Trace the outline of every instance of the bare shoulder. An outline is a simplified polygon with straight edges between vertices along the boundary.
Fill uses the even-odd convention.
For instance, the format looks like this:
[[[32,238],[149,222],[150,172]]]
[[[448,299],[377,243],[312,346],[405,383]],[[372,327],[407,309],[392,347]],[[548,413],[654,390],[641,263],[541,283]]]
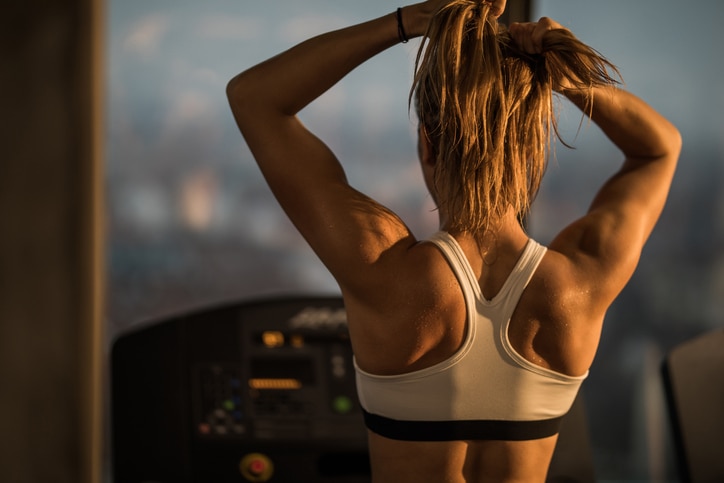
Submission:
[[[606,309],[629,281],[638,263],[643,243],[636,230],[622,228],[617,215],[609,210],[595,210],[571,224],[558,234],[549,246],[549,251],[555,259],[562,276],[566,277],[590,294],[588,299],[594,309]],[[637,233],[632,236],[631,230]]]
[[[586,262],[580,264],[575,257],[549,249],[524,292],[512,317],[509,328],[509,339],[514,348],[526,359],[538,365],[573,376],[583,375],[592,362],[597,348],[604,318],[608,304],[595,294],[595,281],[588,279]]]
[[[420,369],[445,359],[454,353],[462,342],[466,314],[464,300],[455,276],[440,251],[433,244],[422,242],[408,248],[378,266],[374,282],[368,290],[374,293],[363,301],[353,295],[345,296],[349,322],[357,360],[360,367],[374,373],[397,373]]]

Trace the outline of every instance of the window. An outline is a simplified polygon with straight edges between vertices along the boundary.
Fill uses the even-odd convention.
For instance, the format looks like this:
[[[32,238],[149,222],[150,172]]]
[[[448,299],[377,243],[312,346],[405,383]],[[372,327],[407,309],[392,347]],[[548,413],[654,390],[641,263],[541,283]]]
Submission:
[[[108,97],[107,150],[109,332],[111,337],[141,321],[157,319],[190,308],[272,295],[338,293],[336,284],[290,224],[269,193],[234,124],[224,96],[225,83],[236,73],[314,34],[379,15],[393,8],[380,0],[357,2],[310,1],[232,2],[228,0],[156,2],[112,0],[108,3]],[[724,41],[718,21],[724,18],[724,3],[712,0],[685,6],[680,2],[655,0],[602,2],[541,0],[533,4],[533,17],[551,16],[619,65],[628,87],[670,118],[684,133],[684,151],[669,203],[630,284],[609,312],[596,362],[584,386],[599,480],[672,478],[673,470],[667,459],[665,411],[658,386],[658,367],[664,352],[679,342],[723,323],[724,263],[724,134],[719,117],[724,110],[720,81],[724,76],[724,59],[715,51]],[[436,218],[418,172],[414,115],[408,115],[407,102],[416,42],[393,48],[368,63],[302,113],[302,117],[339,155],[353,184],[400,213],[421,238],[436,230]],[[621,159],[593,126],[584,122],[578,133],[580,115],[564,108],[564,133],[578,148],[573,152],[559,145],[536,204],[530,230],[542,243],[584,210],[596,189]]]

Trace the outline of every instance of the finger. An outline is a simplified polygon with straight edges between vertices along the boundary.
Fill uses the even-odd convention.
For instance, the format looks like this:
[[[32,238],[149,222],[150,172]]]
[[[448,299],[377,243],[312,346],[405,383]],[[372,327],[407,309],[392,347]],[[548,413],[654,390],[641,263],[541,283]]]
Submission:
[[[559,29],[564,29],[564,27],[560,24],[547,17],[542,17],[536,24],[535,28],[531,35],[533,43],[537,46],[537,51],[538,53],[542,52],[543,40],[546,34],[552,30]]]
[[[547,27],[548,30],[559,29],[561,29],[566,28],[554,20],[548,17],[541,17],[537,23]]]
[[[539,53],[541,49],[540,45],[536,45],[533,35],[537,27],[537,23],[529,22],[523,23],[514,23],[509,26],[509,33],[519,48],[523,51],[530,54]]]
[[[543,36],[551,29],[549,27],[539,22],[531,32],[531,43],[534,47],[536,53],[542,53]]]

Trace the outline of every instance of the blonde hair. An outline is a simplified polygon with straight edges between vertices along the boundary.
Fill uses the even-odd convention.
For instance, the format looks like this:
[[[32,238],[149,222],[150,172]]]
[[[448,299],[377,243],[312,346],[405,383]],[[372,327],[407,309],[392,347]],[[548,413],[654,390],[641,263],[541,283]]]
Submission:
[[[433,147],[436,159],[434,185],[438,206],[445,209],[451,228],[478,234],[493,229],[511,206],[520,218],[526,215],[537,192],[545,170],[552,132],[558,136],[553,100],[553,87],[567,83],[578,88],[617,83],[608,71],[618,74],[616,68],[598,53],[578,40],[567,29],[551,30],[543,37],[543,54],[528,55],[518,49],[505,28],[490,13],[490,7],[483,3],[465,0],[453,0],[436,12],[418,52],[411,95],[422,127]]]

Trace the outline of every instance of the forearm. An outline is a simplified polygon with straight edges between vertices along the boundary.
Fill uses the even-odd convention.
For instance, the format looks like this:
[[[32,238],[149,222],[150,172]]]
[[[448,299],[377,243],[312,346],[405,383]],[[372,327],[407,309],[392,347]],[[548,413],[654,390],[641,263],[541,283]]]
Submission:
[[[650,159],[661,158],[678,152],[681,142],[678,130],[669,121],[638,97],[626,91],[611,86],[609,87],[598,87],[583,91],[569,89],[564,91],[564,95],[587,114],[602,130],[613,143],[623,152],[627,159]],[[589,99],[593,104],[588,104]]]
[[[236,115],[240,115],[241,106],[253,105],[255,109],[261,108],[287,115],[295,114],[335,84],[355,68],[380,52],[400,42],[396,14],[392,12],[379,18],[312,38],[236,76],[229,84],[227,91]],[[421,3],[404,8],[403,17],[405,32],[410,39],[424,33],[423,26],[428,15]]]

